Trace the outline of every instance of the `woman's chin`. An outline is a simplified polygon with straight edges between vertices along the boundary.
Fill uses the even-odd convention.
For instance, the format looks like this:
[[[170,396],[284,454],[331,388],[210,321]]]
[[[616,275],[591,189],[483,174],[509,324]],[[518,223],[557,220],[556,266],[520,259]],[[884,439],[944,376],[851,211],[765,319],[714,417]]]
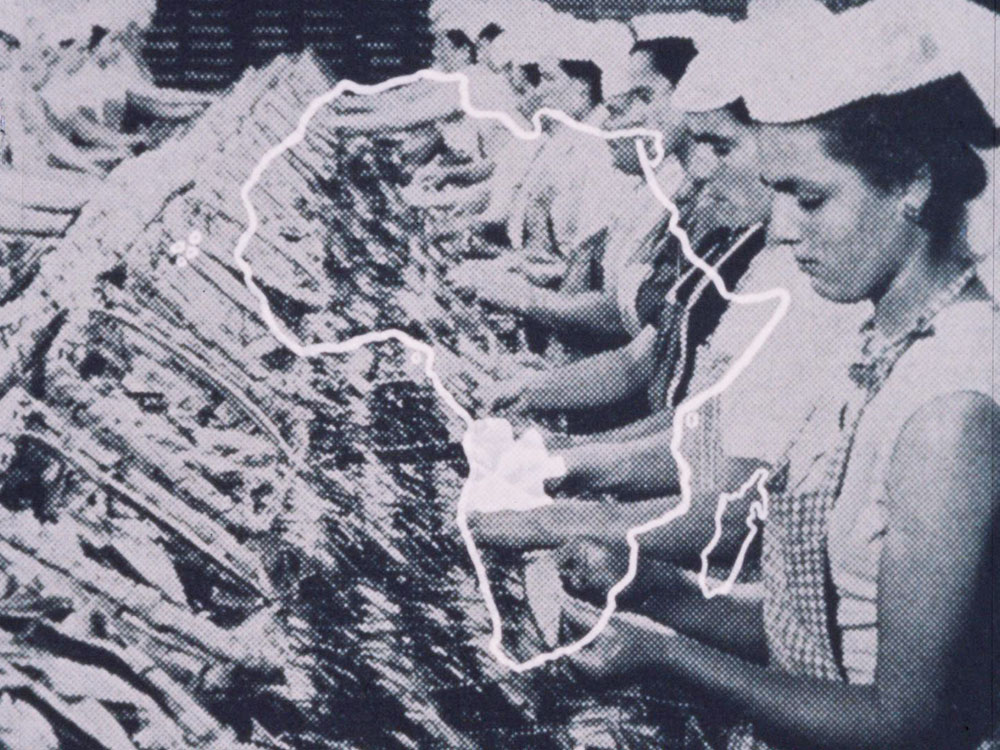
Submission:
[[[852,304],[860,301],[865,296],[843,285],[814,274],[810,274],[810,282],[813,289],[820,297],[832,302],[842,304]]]

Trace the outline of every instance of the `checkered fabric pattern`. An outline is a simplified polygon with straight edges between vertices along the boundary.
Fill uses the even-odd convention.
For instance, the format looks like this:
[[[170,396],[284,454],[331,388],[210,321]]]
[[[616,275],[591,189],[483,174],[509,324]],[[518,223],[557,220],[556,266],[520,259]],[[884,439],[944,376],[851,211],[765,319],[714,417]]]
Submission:
[[[850,367],[850,373],[855,389],[845,397],[839,420],[839,437],[831,452],[817,457],[807,470],[793,477],[787,456],[771,483],[773,498],[765,527],[762,562],[766,594],[764,615],[772,666],[793,674],[835,681],[844,679],[835,651],[828,593],[830,585],[826,548],[827,516],[839,495],[857,427],[867,405],[878,392],[897,362],[915,341],[933,334],[932,319],[966,288],[975,276],[975,268],[969,268],[931,300],[923,312],[905,334],[892,340],[880,339],[871,320],[861,330],[866,339],[862,348],[863,361]],[[817,410],[810,417],[811,421],[821,412]]]

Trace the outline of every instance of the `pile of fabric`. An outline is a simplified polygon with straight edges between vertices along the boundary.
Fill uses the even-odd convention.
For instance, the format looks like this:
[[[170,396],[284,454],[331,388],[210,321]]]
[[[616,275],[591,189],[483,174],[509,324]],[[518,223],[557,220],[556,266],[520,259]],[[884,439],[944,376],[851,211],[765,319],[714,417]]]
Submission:
[[[642,721],[645,705],[611,693],[597,701],[571,679],[543,671],[521,676],[503,671],[485,648],[490,622],[453,515],[467,468],[460,445],[464,424],[445,411],[422,371],[394,342],[366,347],[350,354],[301,359],[282,346],[265,326],[232,253],[248,221],[238,191],[262,155],[294,129],[307,103],[329,85],[314,58],[280,58],[263,71],[252,71],[189,127],[147,154],[124,161],[106,176],[55,251],[41,254],[37,272],[0,307],[0,324],[7,355],[0,377],[0,504],[4,518],[0,555],[7,582],[0,605],[1,726],[36,726],[38,738],[11,747],[201,748],[276,747],[574,747],[581,733],[612,725],[623,746],[651,746],[663,738]],[[301,342],[337,341],[368,331],[397,328],[436,346],[436,370],[464,408],[477,412],[482,390],[531,358],[441,281],[451,266],[445,240],[424,230],[425,216],[399,199],[379,117],[406,132],[391,94],[353,119],[342,104],[320,111],[302,143],[272,164],[251,196],[261,224],[245,255],[281,326]],[[514,579],[500,593],[512,623],[525,606]],[[538,652],[542,637],[525,610],[519,630],[525,650]]]
[[[4,131],[0,141],[0,296],[5,300],[22,289],[37,269],[37,260],[71,227],[84,203],[97,191],[102,178],[118,165],[184,131],[212,100],[203,96],[156,88],[141,55],[142,38],[153,8],[153,2],[17,3],[0,24],[0,107]]]

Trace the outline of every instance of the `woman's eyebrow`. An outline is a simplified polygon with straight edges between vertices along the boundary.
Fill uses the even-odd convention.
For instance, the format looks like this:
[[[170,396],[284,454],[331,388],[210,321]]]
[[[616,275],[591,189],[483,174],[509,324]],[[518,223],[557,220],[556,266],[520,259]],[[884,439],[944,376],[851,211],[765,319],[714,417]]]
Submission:
[[[784,193],[796,193],[798,188],[798,183],[795,179],[788,178],[772,181],[767,179],[764,175],[760,175],[760,180],[763,185],[777,192]]]
[[[732,139],[720,136],[714,134],[696,131],[691,131],[692,140],[699,144],[718,145],[723,145],[730,146],[736,142]]]

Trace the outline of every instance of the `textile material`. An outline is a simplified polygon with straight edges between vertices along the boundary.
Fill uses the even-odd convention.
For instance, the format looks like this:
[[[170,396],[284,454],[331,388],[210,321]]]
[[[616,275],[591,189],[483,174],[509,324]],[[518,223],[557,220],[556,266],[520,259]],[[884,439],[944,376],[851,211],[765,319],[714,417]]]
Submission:
[[[654,358],[656,370],[648,390],[651,409],[656,410],[674,406],[684,398],[694,365],[694,353],[712,332],[729,305],[709,279],[699,270],[690,268],[661,298],[661,302],[648,302],[654,290],[659,291],[686,261],[679,261],[672,269],[665,261],[653,274],[649,285],[640,290],[639,305],[646,319],[656,316],[657,337]],[[754,258],[764,247],[765,233],[760,226],[738,232],[722,228],[706,235],[697,250],[700,257],[716,268],[728,288],[735,286]],[[680,252],[678,242],[675,252]]]
[[[856,345],[857,332],[872,308],[868,303],[851,305],[832,302],[819,296],[785,247],[767,247],[756,258],[736,288],[739,294],[757,293],[781,287],[789,293],[791,305],[754,358],[720,397],[720,424],[719,449],[728,456],[756,459],[774,467],[781,459],[789,439],[802,424],[811,409],[844,371]],[[778,303],[733,307],[722,319],[709,341],[697,354],[698,385],[692,380],[691,390],[698,391],[721,378],[737,357],[744,353],[774,315]]]
[[[838,439],[830,449],[814,453],[815,444],[805,444],[806,452],[803,456],[794,442],[788,452],[789,458],[771,480],[772,499],[765,528],[762,565],[766,593],[764,610],[765,626],[772,666],[792,674],[834,681],[845,680],[832,622],[831,582],[827,556],[827,518],[839,495],[857,429],[866,407],[883,385],[897,362],[916,341],[928,335],[935,315],[954,300],[976,275],[970,268],[929,303],[921,316],[902,336],[888,341],[879,340],[871,321],[863,329],[866,339],[862,348],[863,359],[849,368],[855,389],[843,397],[837,425]],[[809,417],[826,413],[820,408]],[[806,468],[798,465],[805,458]]]
[[[622,193],[618,200],[621,206],[615,220],[610,226],[605,250],[601,262],[603,281],[606,289],[617,291],[635,266],[644,269],[648,268],[653,259],[654,246],[645,240],[657,231],[663,221],[669,219],[669,213],[651,192],[644,179],[637,177],[632,190]],[[665,195],[673,196],[681,184],[685,173],[677,157],[669,155],[657,170],[657,178]],[[635,300],[634,289],[629,304]]]
[[[888,502],[886,481],[896,443],[908,420],[928,403],[959,392],[975,392],[995,399],[996,383],[992,360],[998,328],[996,307],[990,300],[964,299],[946,308],[934,318],[933,334],[917,342],[895,366],[892,376],[868,406],[856,436],[852,456],[838,501],[831,512],[828,525],[828,545],[831,573],[838,595],[837,621],[842,634],[844,666],[849,681],[865,685],[874,682],[877,663],[879,570],[884,541],[889,528]]]
[[[610,224],[615,216],[604,198],[606,190],[615,191],[626,181],[625,176],[613,168],[609,150],[601,140],[582,134],[558,124],[554,131],[546,137],[513,200],[507,226],[512,246],[515,250],[544,248],[543,253],[566,258],[579,243]],[[589,189],[598,186],[603,189]]]

